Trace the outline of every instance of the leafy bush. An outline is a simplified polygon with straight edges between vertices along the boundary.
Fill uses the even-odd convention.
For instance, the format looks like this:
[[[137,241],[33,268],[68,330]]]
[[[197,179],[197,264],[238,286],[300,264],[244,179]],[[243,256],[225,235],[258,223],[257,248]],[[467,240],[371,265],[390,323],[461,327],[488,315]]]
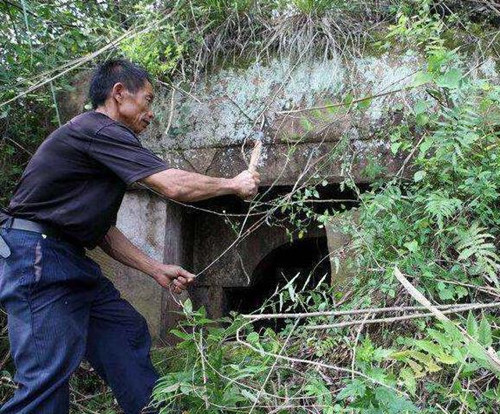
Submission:
[[[239,317],[223,321],[229,328],[212,327],[204,314],[189,313],[188,331],[179,333],[186,363],[182,370],[165,376],[155,390],[156,402],[173,401],[191,412],[224,412],[343,413],[413,413],[464,412],[493,413],[499,410],[498,356],[493,349],[499,347],[498,313],[487,308],[491,298],[499,296],[500,259],[498,253],[500,218],[499,208],[500,190],[500,87],[466,73],[463,55],[448,46],[444,35],[455,16],[446,21],[436,14],[430,1],[420,7],[401,7],[396,22],[379,46],[383,48],[394,40],[421,50],[427,55],[427,66],[415,76],[412,88],[422,88],[424,97],[405,114],[405,122],[387,133],[391,151],[407,160],[400,173],[391,179],[375,180],[370,190],[362,192],[348,176],[342,185],[357,190],[359,219],[343,220],[353,240],[349,249],[355,252],[356,275],[353,279],[351,293],[322,285],[308,291],[299,291],[290,282],[265,309],[277,312],[302,312],[303,317],[289,314],[284,331],[275,333],[268,329],[256,332]],[[314,218],[321,225],[328,225],[332,212],[320,214],[308,206],[308,200],[317,198],[315,185],[299,190],[274,204],[302,233]],[[463,313],[469,308],[451,309],[451,322],[436,322],[427,315],[407,313],[414,302],[393,274],[395,266],[405,274],[424,296],[441,306],[473,303],[471,311]],[[398,308],[396,315],[378,316],[380,310],[374,309],[362,320],[353,319],[358,310],[369,306]],[[312,116],[303,121],[306,131],[312,129]],[[333,308],[337,313],[310,314]],[[369,316],[381,320],[372,325]],[[368,102],[356,110],[367,110]],[[352,110],[352,98],[346,104]],[[287,301],[293,305],[282,308]],[[234,337],[239,328],[242,335]]]

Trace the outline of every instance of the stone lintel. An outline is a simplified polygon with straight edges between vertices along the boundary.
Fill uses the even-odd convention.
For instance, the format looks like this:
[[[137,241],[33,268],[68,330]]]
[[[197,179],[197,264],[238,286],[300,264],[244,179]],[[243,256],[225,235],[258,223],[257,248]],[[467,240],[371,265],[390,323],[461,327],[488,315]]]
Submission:
[[[339,141],[330,142],[263,145],[262,155],[258,167],[261,177],[261,186],[284,185],[293,185],[307,168],[308,171],[303,178],[316,174],[330,183],[339,183],[344,180],[345,168],[350,165],[349,172],[358,183],[366,183],[372,181],[364,171],[367,164],[374,163],[384,168],[382,174],[390,176],[396,173],[402,165],[402,159],[394,156],[390,151],[388,142],[378,140],[354,140],[346,144]],[[202,148],[180,151],[170,151],[166,156],[166,160],[172,167],[209,175],[229,178],[238,174],[246,168],[251,148],[247,150],[244,158],[240,145],[215,148]]]

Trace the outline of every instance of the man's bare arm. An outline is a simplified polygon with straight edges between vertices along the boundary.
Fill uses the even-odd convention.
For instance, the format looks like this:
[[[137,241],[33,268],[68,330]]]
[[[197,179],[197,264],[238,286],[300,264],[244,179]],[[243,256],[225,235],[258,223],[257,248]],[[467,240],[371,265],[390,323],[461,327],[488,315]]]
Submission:
[[[245,170],[237,176],[231,179],[212,177],[192,172],[175,169],[169,169],[144,178],[141,182],[169,198],[179,201],[186,202],[194,202],[218,196],[232,194],[237,195],[243,198],[247,198],[256,194],[260,179],[258,173]]]
[[[194,275],[185,270],[179,266],[164,264],[148,256],[133,244],[130,241],[120,230],[112,226],[102,241],[99,246],[108,255],[123,264],[143,272],[154,278],[162,287],[171,288],[174,292],[179,293],[187,287],[194,279]]]

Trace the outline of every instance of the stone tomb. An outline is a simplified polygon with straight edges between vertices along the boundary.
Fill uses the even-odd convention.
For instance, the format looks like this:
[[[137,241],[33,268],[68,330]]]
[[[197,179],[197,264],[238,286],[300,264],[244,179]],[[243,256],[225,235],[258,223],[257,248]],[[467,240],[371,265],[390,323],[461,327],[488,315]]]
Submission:
[[[194,85],[177,84],[173,87],[157,87],[156,118],[149,133],[142,137],[143,143],[166,160],[173,167],[220,177],[232,177],[247,168],[249,142],[257,136],[264,141],[262,158],[258,168],[262,176],[261,194],[267,190],[287,192],[315,175],[326,182],[325,193],[321,197],[351,197],[338,192],[338,184],[348,176],[361,184],[370,182],[368,170],[379,169],[378,174],[388,176],[397,173],[406,161],[391,154],[388,129],[403,122],[403,112],[418,100],[427,100],[430,111],[435,103],[422,87],[410,88],[415,73],[422,69],[423,59],[416,52],[409,52],[346,59],[338,58],[291,62],[286,59],[270,59],[264,64],[257,62],[241,68],[219,68]],[[189,207],[165,201],[147,191],[134,189],[125,198],[118,220],[118,226],[136,244],[158,260],[181,265],[196,273],[208,267],[188,294],[196,306],[205,306],[212,317],[218,317],[232,310],[247,312],[259,306],[283,278],[289,278],[298,272],[309,272],[319,260],[349,241],[333,223],[325,230],[312,223],[303,238],[291,241],[284,227],[263,225],[221,256],[236,238],[235,225],[244,218],[236,215],[229,225],[222,215],[204,212],[198,208],[244,214],[249,206],[233,197],[216,199]],[[132,302],[147,319],[154,337],[159,341],[170,341],[167,331],[177,324],[179,307],[169,292],[164,291],[152,280],[107,258],[96,249],[91,255],[97,258],[106,274],[113,280],[124,296]],[[497,79],[494,60],[470,63],[471,68],[480,75]],[[336,268],[330,274],[334,280],[344,278]],[[324,260],[317,270],[321,273],[330,271]],[[259,218],[252,215],[246,223],[246,229]]]

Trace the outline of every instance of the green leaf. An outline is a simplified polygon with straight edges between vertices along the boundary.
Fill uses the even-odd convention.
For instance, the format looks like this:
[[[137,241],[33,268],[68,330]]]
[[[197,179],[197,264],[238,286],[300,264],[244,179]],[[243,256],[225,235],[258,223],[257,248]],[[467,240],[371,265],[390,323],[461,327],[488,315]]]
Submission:
[[[414,240],[413,241],[405,243],[404,242],[404,247],[405,247],[412,253],[416,253],[419,249],[418,241]]]
[[[429,103],[425,100],[418,100],[415,104],[413,109],[416,116],[417,115],[418,115],[426,113],[429,106]]]
[[[419,148],[421,156],[426,154],[427,151],[431,148],[434,143],[433,139],[428,137],[420,144]]]
[[[433,77],[431,73],[425,72],[419,71],[421,72],[417,72],[415,76],[411,85],[413,87],[417,87],[433,81]]]
[[[419,348],[433,355],[438,356],[442,355],[443,351],[442,347],[430,341],[426,340],[417,340],[416,342],[415,340],[415,345]]]
[[[462,342],[463,338],[463,334],[462,333],[453,322],[449,321],[443,321],[442,323],[443,327],[450,338],[451,342],[452,341]]]
[[[417,182],[421,181],[426,175],[426,172],[422,170],[418,170],[414,175],[414,181]]]
[[[436,84],[441,87],[452,89],[456,89],[460,86],[460,82],[462,78],[462,74],[460,70],[456,69],[452,69],[447,72],[436,79]]]
[[[442,282],[438,282],[437,286],[438,292],[438,294],[441,300],[445,300],[444,301],[453,299],[455,295],[455,291],[453,286],[448,286],[446,285]]]
[[[409,357],[410,353],[411,352],[407,350],[405,351],[400,351],[394,352],[390,354],[390,358],[393,359],[400,361],[404,361]]]
[[[424,365],[426,370],[430,372],[436,372],[440,370],[442,369],[434,362],[434,361],[432,357],[428,354],[423,353],[418,351],[413,351],[411,355],[413,358]]]
[[[366,109],[370,107],[372,102],[372,101],[371,97],[370,99],[365,99],[361,101],[357,104],[357,108],[361,110],[362,110]]]
[[[252,332],[247,335],[247,341],[252,344],[255,344],[259,342],[259,334],[256,332]]]
[[[421,378],[425,376],[425,374],[422,369],[422,366],[414,361],[410,359],[409,361],[408,359],[408,363],[413,370],[416,378]]]
[[[302,118],[300,121],[301,124],[305,131],[308,132],[312,131],[314,128],[313,124],[306,118]]]
[[[366,390],[366,386],[361,380],[355,379],[344,388],[337,394],[337,400],[343,400],[349,397],[364,397]]]
[[[400,371],[400,377],[407,388],[409,390],[410,394],[415,395],[416,391],[416,379],[413,373],[410,369],[404,368]]]
[[[456,358],[450,355],[443,354],[437,358],[438,362],[440,362],[449,365],[453,365],[457,363],[458,361]]]
[[[188,299],[184,302],[183,307],[183,309],[185,314],[191,314],[193,310],[192,303],[190,299]]]
[[[470,311],[469,311],[466,328],[467,329],[467,333],[473,337],[476,338],[478,337],[478,325],[475,319],[474,314]]]
[[[483,363],[487,361],[487,357],[484,348],[483,348],[477,343],[473,341],[472,341],[468,344],[467,349],[471,356],[472,356],[478,361]]]
[[[384,387],[379,387],[375,389],[375,397],[382,410],[375,412],[386,413],[403,413],[407,414],[420,412],[411,402],[407,400],[403,397],[389,389]]]
[[[492,343],[492,334],[490,325],[486,318],[483,316],[480,323],[478,331],[478,339],[480,343],[486,347],[490,347]]]
[[[418,114],[416,117],[416,123],[418,126],[422,126],[426,125],[429,121],[429,117],[427,114],[423,113],[422,114]]]
[[[451,346],[452,342],[452,340],[449,336],[442,332],[435,329],[429,328],[427,331],[430,337],[434,339],[437,342],[443,347],[447,348]]]
[[[192,340],[194,335],[183,332],[182,332],[176,329],[173,329],[169,332],[172,334],[182,339],[187,340]]]
[[[396,155],[399,149],[402,144],[402,142],[398,141],[400,142],[395,142],[391,144],[391,148],[390,148],[393,155]]]
[[[344,100],[344,104],[347,106],[350,106],[352,103],[354,99],[353,95],[349,93],[345,96]]]

